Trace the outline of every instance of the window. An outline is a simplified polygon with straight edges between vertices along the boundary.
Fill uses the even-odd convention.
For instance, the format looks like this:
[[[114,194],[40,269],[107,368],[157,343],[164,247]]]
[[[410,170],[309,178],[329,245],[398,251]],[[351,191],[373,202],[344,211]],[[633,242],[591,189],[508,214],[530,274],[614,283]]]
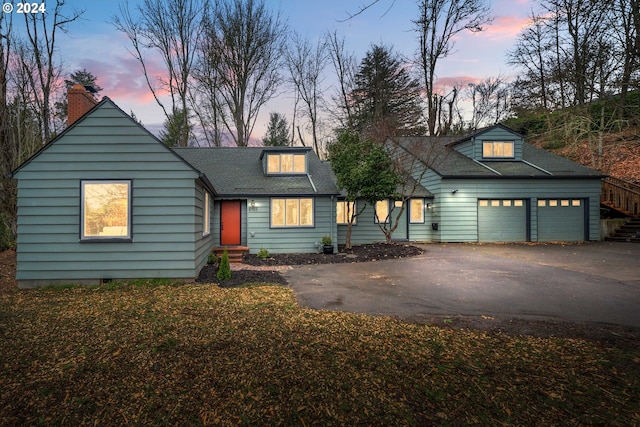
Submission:
[[[512,141],[503,142],[501,141],[483,141],[483,158],[514,158],[514,142]]]
[[[349,217],[354,213],[356,206],[355,202],[338,201],[336,207],[336,220],[337,224],[346,225],[349,221]],[[357,223],[357,218],[354,218],[353,224]]]
[[[210,235],[210,197],[209,193],[205,190],[204,192],[203,211],[203,236]]]
[[[271,200],[271,227],[313,227],[313,198],[281,198],[277,199],[275,198]]]
[[[267,155],[267,172],[270,174],[306,174],[306,154],[271,153]]]
[[[424,223],[424,199],[414,198],[410,200],[410,223]]]
[[[375,207],[375,223],[384,223],[388,222],[389,218],[389,201],[387,200],[377,201]]]
[[[121,181],[81,181],[81,239],[93,240],[121,238],[131,239],[131,228],[130,224],[131,212],[131,181],[119,180]]]

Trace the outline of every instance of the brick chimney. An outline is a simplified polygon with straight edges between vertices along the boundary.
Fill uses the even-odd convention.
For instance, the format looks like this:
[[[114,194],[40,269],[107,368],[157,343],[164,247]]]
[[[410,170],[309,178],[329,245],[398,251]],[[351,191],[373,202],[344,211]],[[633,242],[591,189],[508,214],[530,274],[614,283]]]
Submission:
[[[67,90],[67,100],[68,104],[67,115],[67,126],[69,126],[75,122],[97,104],[97,103],[92,94],[93,91],[91,87],[86,87],[79,84],[75,84]]]

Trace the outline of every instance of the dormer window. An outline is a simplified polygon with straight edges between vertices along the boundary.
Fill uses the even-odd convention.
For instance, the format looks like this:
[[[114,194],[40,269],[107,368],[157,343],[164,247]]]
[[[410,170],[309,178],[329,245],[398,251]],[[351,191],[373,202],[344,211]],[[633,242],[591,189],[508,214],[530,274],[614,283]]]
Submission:
[[[303,174],[307,173],[306,154],[280,153],[269,153],[267,156],[267,174]]]
[[[514,150],[514,141],[483,141],[483,158],[488,159],[501,159],[503,158],[512,159],[515,157]]]

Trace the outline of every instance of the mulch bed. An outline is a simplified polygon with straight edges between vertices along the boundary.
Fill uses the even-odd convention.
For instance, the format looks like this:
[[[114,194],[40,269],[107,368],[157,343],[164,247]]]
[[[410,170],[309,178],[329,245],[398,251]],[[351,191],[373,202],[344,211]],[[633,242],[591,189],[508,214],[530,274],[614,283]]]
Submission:
[[[253,254],[245,255],[243,259],[243,263],[255,266],[294,265],[321,264],[348,263],[373,261],[402,258],[418,255],[424,252],[419,248],[409,244],[403,244],[393,243],[389,244],[381,243],[375,243],[364,245],[355,245],[350,249],[339,248],[339,253],[328,255],[318,253],[274,254],[267,258],[262,259]]]
[[[253,254],[248,254],[243,257],[243,264],[259,267],[290,265],[304,265],[364,262],[403,258],[418,255],[423,252],[420,248],[407,244],[393,244],[375,243],[377,244],[357,245],[347,250],[343,248],[336,254],[329,255],[317,253],[274,254],[266,258],[260,258]],[[287,285],[286,281],[278,272],[267,269],[263,270],[240,270],[232,271],[231,279],[220,282],[217,278],[218,265],[207,265],[202,270],[195,282],[202,283],[217,283],[220,287],[229,288],[258,283],[269,283]]]

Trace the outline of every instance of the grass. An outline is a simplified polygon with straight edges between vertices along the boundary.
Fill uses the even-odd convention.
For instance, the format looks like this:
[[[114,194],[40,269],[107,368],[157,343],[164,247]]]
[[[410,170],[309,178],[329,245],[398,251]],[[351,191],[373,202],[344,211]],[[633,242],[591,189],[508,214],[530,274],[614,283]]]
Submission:
[[[254,286],[225,290],[213,285],[137,285],[121,284],[101,287],[11,291],[0,295],[0,425],[325,425],[638,425],[640,421],[640,349],[606,349],[585,340],[519,337],[473,331],[458,331],[403,322],[396,319],[299,308],[290,289],[276,286]]]

